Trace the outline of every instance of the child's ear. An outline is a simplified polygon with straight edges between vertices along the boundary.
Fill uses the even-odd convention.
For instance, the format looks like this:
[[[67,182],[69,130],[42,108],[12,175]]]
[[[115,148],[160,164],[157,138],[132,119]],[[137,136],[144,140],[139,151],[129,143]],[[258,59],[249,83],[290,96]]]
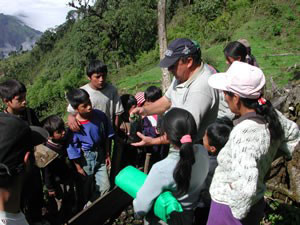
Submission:
[[[209,147],[210,152],[215,154],[217,151],[216,147],[212,146]]]

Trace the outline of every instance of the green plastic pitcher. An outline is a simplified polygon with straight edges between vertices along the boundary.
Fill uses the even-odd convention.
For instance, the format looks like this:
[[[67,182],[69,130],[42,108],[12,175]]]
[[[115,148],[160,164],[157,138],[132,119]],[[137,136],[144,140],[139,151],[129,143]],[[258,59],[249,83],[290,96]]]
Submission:
[[[142,186],[147,176],[146,174],[135,168],[131,166],[128,166],[122,170],[118,174],[115,179],[115,184],[120,188],[131,196],[131,197],[136,198],[136,194]],[[170,217],[171,212],[175,211],[182,212],[183,210],[180,204],[170,191],[165,191],[159,195],[154,204],[154,214],[161,219],[166,222]]]

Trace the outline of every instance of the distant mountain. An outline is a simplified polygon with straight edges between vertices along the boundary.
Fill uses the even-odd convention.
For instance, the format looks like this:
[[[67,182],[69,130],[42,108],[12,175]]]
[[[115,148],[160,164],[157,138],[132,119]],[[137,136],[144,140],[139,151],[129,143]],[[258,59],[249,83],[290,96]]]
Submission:
[[[37,39],[41,36],[42,32],[36,30],[28,26],[19,19],[17,17],[6,15],[0,13],[0,58],[3,58],[7,56],[12,51],[27,50],[31,50],[33,46]]]

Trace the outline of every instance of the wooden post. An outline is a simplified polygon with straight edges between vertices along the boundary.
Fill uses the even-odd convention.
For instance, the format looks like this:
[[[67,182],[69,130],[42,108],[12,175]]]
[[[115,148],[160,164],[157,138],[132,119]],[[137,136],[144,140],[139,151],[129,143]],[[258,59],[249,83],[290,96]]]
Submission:
[[[146,153],[146,155],[144,167],[144,173],[148,174],[149,170],[149,166],[151,157],[152,154],[150,153]]]

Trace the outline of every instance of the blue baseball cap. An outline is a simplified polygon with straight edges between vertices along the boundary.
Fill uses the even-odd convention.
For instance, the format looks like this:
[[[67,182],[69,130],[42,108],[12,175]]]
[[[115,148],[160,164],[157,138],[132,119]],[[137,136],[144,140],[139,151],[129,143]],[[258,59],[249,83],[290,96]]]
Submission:
[[[196,42],[186,38],[177,38],[169,44],[166,51],[165,50],[165,55],[164,59],[161,60],[159,66],[163,68],[167,68],[175,64],[181,57],[188,56],[197,52],[197,50],[200,54],[200,47],[198,43]]]

